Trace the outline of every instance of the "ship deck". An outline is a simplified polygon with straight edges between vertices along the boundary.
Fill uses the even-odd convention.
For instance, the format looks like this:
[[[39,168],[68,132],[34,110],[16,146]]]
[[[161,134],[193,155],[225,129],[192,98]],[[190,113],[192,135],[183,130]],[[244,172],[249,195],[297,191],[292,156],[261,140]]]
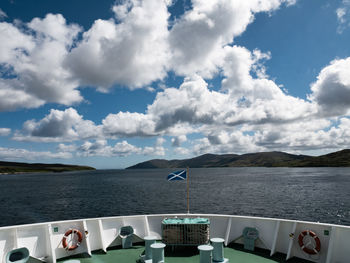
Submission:
[[[144,245],[136,245],[128,249],[121,249],[121,247],[116,247],[108,249],[107,254],[101,250],[92,252],[92,256],[85,254],[76,255],[68,258],[63,258],[57,261],[63,263],[113,263],[117,262],[126,263],[131,263],[140,262],[139,257],[144,251]],[[245,251],[241,245],[234,244],[233,246],[225,247],[224,250],[224,257],[228,259],[232,263],[236,262],[253,263],[266,263],[287,262],[284,254],[278,253],[271,257],[269,255],[269,251],[257,248],[254,252],[249,251]],[[199,263],[199,254],[196,247],[178,247],[174,249],[167,247],[165,251],[165,263]],[[290,258],[287,263],[310,263],[311,261],[303,260],[299,258]]]
[[[73,260],[77,263],[116,263],[136,262],[144,249],[144,238],[148,236],[155,236],[160,241],[163,235],[161,223],[165,218],[189,218],[208,218],[210,222],[210,237],[222,237],[228,245],[225,249],[225,257],[229,259],[231,263],[238,262],[277,262],[300,263],[320,262],[325,263],[338,262],[344,263],[349,262],[348,247],[350,232],[350,227],[310,222],[252,217],[208,214],[161,214],[159,215],[144,215],[85,219],[52,222],[18,226],[4,227],[0,228],[0,254],[5,255],[13,248],[26,247],[31,257],[30,263],[39,263],[43,261],[51,263],[65,263],[69,260]],[[197,247],[176,247],[173,251],[169,244],[165,251],[165,262],[176,262],[180,263],[193,262],[199,262],[199,255]],[[298,236],[303,230],[310,230],[316,233],[323,247],[317,255],[308,255],[299,247]],[[61,243],[67,229],[78,229],[83,235],[81,245],[73,251],[67,251]],[[251,252],[243,249],[244,238],[242,234],[246,227],[253,227],[259,230],[259,236],[255,243],[255,251]],[[121,249],[122,241],[119,233],[122,226],[132,226],[134,230],[133,243],[133,249]],[[0,263],[5,263],[4,257],[0,257]]]

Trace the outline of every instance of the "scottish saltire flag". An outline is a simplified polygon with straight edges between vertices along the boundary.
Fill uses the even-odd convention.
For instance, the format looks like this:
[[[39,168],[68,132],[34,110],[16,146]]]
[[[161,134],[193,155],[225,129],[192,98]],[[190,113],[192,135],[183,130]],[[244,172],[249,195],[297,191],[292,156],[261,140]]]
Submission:
[[[181,180],[185,180],[186,178],[186,170],[180,170],[182,171],[177,171],[169,174],[167,178],[168,181]]]

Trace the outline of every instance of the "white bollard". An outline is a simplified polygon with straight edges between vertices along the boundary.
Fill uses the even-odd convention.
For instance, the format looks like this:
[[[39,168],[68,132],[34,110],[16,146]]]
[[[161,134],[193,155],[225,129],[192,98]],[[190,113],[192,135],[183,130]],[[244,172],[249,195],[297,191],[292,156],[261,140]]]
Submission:
[[[212,263],[212,253],[213,247],[209,245],[201,245],[197,247],[200,252],[200,263]]]
[[[153,236],[146,236],[145,238],[144,236],[145,244],[145,260],[153,259],[152,258],[152,250],[151,245],[155,243],[156,243],[157,237]]]
[[[164,249],[166,245],[162,243],[155,243],[151,245],[152,253],[152,263],[163,263],[164,261]]]

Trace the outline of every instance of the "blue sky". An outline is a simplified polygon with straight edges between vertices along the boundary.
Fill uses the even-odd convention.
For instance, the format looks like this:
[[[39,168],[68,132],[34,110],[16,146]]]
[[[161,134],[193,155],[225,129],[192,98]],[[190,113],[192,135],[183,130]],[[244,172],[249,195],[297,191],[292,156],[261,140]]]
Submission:
[[[9,161],[50,162],[85,164],[100,168],[123,168],[141,161],[157,158],[171,159],[191,157],[206,153],[243,153],[263,151],[281,151],[317,155],[350,147],[350,1],[291,0],[235,1],[224,0],[162,1],[157,0],[97,1],[44,1],[4,0],[0,6],[0,159]]]

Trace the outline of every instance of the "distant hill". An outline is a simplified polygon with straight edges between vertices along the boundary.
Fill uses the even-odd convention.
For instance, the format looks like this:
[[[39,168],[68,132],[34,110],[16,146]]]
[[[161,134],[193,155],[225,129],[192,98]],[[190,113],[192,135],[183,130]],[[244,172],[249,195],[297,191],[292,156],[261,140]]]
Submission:
[[[298,163],[299,166],[306,167],[349,167],[350,165],[350,149],[345,149],[343,150],[316,157],[311,157],[311,158],[307,160],[303,160]]]
[[[270,152],[252,153],[240,155],[234,154],[226,154],[222,155],[212,154],[205,154],[194,158],[179,160],[173,160],[155,159],[144,162],[128,167],[127,169],[163,168],[170,168],[187,167],[194,168],[217,167],[350,167],[350,149],[344,150],[316,157],[304,155],[295,155],[282,152]]]
[[[90,170],[95,170],[95,168],[87,166],[70,165],[58,164],[54,164],[32,163],[9,162],[8,162],[0,161],[0,173],[14,173],[35,172],[62,172],[69,171]]]

